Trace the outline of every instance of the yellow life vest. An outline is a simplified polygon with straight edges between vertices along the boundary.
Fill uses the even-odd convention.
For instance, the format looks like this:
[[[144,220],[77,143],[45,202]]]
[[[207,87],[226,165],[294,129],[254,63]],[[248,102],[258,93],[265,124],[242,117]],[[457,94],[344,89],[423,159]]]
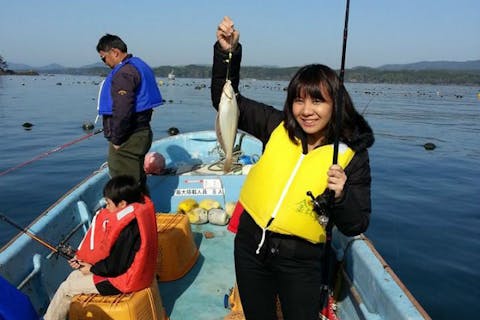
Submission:
[[[241,190],[239,200],[245,209],[252,217],[258,226],[265,228],[271,218],[275,218],[267,229],[273,232],[300,237],[314,243],[325,242],[325,231],[318,219],[318,215],[313,209],[313,205],[310,197],[305,194],[309,190],[316,196],[323,193],[327,187],[327,172],[332,163],[333,151],[333,145],[327,145],[319,147],[303,155],[301,144],[296,145],[290,140],[282,122],[273,132],[260,159],[251,169]],[[354,151],[344,144],[339,144],[338,164],[344,169],[354,156]]]

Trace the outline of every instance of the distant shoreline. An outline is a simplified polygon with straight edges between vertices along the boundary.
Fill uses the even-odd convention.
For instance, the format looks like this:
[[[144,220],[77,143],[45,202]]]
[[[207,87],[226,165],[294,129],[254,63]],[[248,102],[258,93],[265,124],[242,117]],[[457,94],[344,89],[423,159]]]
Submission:
[[[0,69],[0,76],[5,75],[22,75],[33,76],[39,75],[41,74],[34,70],[17,71],[9,70],[5,70],[5,71]]]
[[[356,83],[401,84],[455,85],[480,86],[480,70],[384,70],[376,68],[362,67],[358,67],[345,70],[345,82]],[[248,79],[267,80],[276,81],[289,81],[299,67],[267,67],[245,66],[241,68],[241,79]],[[211,66],[205,65],[188,65],[186,66],[164,66],[153,68],[156,76],[167,78],[172,69],[174,70],[177,78],[211,78]],[[96,76],[105,76],[109,73],[110,69],[103,67],[79,68],[62,68],[55,70],[41,70],[41,74],[37,70],[15,71],[8,70],[0,75],[28,75],[51,74],[89,75]]]

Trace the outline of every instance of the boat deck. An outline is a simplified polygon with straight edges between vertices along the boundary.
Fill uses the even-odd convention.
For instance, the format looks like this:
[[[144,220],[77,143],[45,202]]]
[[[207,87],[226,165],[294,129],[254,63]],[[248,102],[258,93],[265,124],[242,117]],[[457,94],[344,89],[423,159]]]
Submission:
[[[200,253],[197,261],[189,272],[184,276],[177,280],[169,282],[160,282],[159,285],[160,292],[167,315],[172,319],[196,319],[200,320],[205,319],[211,320],[222,319],[230,311],[224,307],[224,300],[225,296],[234,285],[235,278],[233,261],[233,242],[234,234],[228,231],[225,226],[216,226],[208,223],[201,225],[192,225],[192,231]],[[213,238],[206,238],[204,232],[212,232]]]

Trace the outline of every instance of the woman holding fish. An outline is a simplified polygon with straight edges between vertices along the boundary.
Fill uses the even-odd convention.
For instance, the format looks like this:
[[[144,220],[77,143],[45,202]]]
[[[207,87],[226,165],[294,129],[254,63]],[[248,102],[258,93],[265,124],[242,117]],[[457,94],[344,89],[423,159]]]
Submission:
[[[241,190],[239,201],[242,210],[235,239],[235,265],[237,282],[246,319],[276,319],[276,297],[279,297],[284,319],[318,319],[320,308],[320,296],[326,236],[324,223],[314,208],[312,199],[305,193],[310,190],[315,196],[326,192],[335,193],[330,218],[340,231],[349,236],[358,235],[367,229],[371,210],[370,191],[371,181],[368,150],[374,141],[373,133],[367,122],[355,109],[349,95],[332,69],[321,64],[309,65],[300,68],[290,81],[283,111],[242,96],[238,91],[242,47],[239,42],[239,34],[230,18],[226,16],[219,25],[216,34],[218,40],[214,46],[211,92],[213,105],[220,112],[225,83],[230,82],[236,94],[237,110],[231,111],[236,118],[238,111],[238,128],[255,136],[263,142],[264,152],[257,163],[252,167]],[[335,118],[334,100],[339,94],[343,94],[341,131],[338,164],[332,165]]]

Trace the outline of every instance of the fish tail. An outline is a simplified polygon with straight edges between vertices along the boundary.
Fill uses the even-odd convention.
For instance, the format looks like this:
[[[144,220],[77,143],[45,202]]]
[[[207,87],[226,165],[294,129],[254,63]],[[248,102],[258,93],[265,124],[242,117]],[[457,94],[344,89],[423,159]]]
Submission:
[[[225,158],[224,165],[224,173],[226,173],[230,172],[232,168],[232,164],[233,160],[232,161],[232,156],[228,156]]]

